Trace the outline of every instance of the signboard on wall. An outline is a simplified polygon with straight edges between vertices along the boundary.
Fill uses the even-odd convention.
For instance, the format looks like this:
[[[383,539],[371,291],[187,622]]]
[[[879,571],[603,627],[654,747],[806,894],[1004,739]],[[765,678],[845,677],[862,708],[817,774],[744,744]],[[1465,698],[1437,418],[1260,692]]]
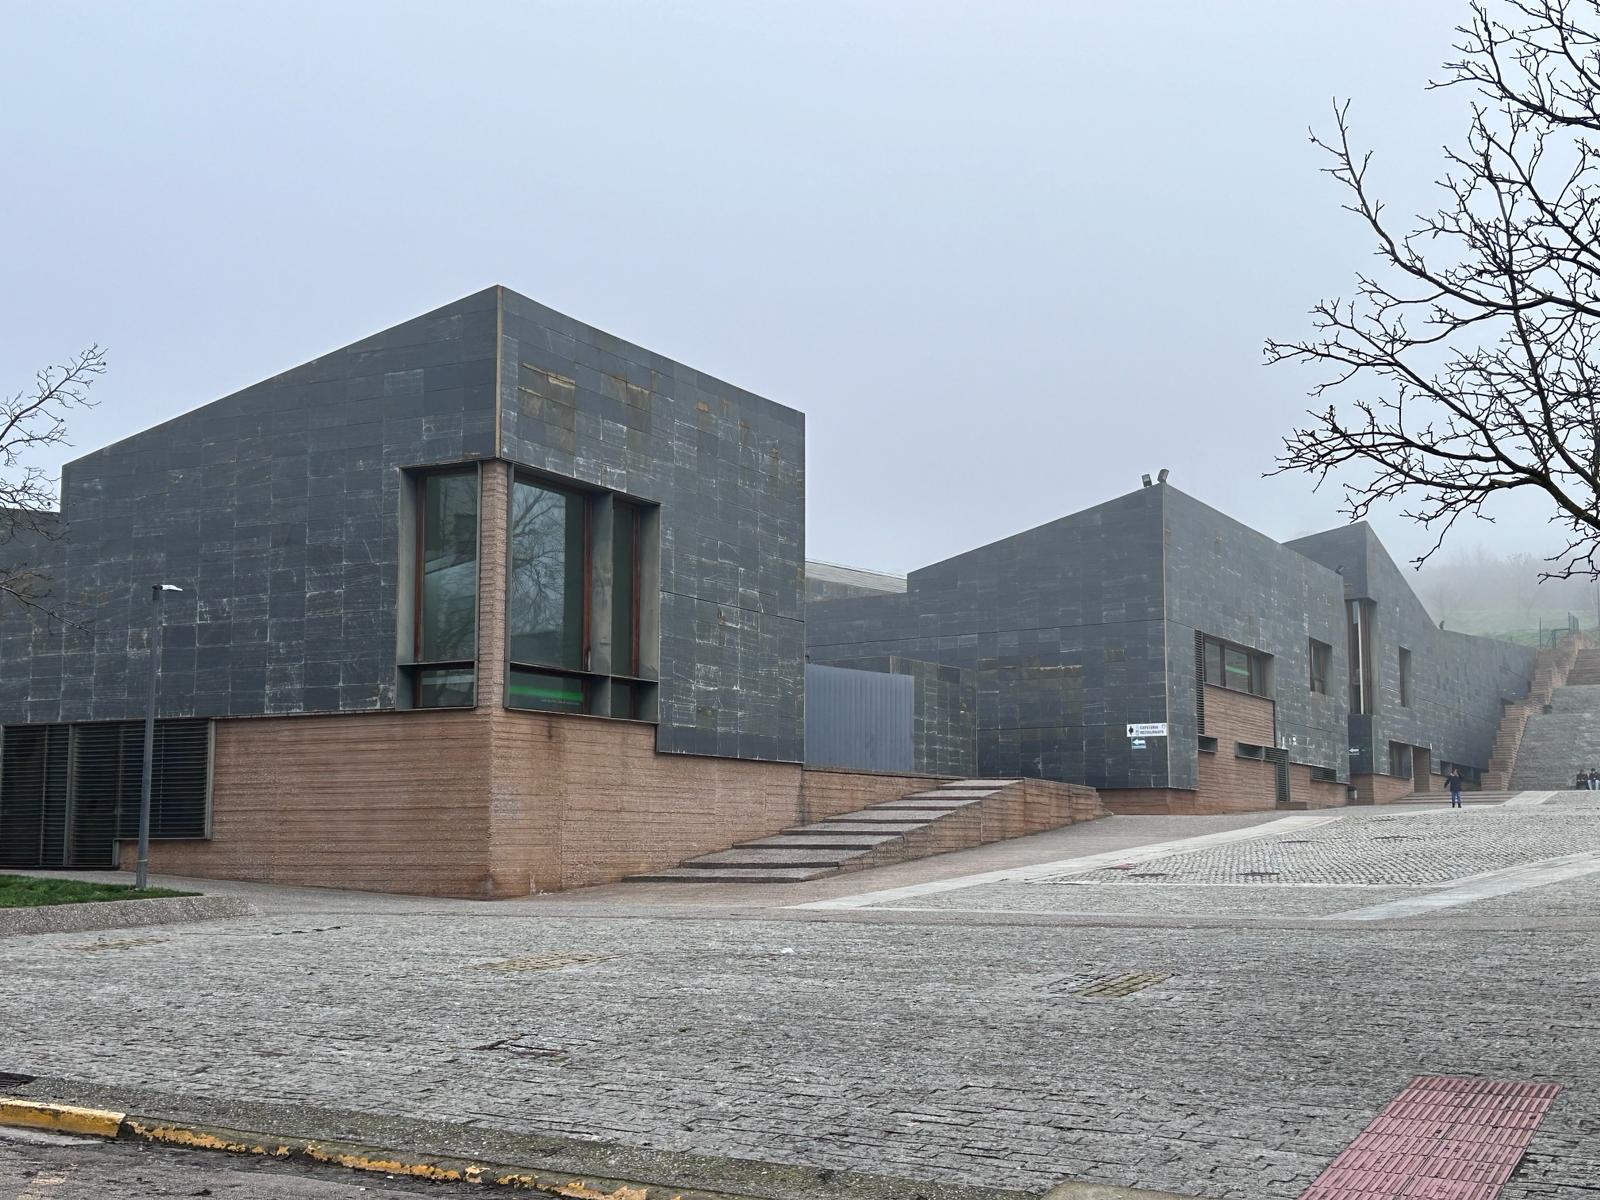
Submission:
[[[1168,723],[1163,722],[1159,723],[1127,723],[1127,736],[1131,739],[1139,739],[1153,737],[1166,737],[1168,733]]]

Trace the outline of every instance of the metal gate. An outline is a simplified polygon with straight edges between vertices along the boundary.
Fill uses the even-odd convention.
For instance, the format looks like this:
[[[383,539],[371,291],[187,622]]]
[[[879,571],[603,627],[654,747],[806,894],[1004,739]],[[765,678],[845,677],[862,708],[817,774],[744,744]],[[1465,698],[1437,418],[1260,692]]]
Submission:
[[[805,761],[808,766],[849,768],[888,772],[911,772],[914,768],[913,728],[915,704],[914,679],[910,676],[819,665],[807,665],[805,707]]]

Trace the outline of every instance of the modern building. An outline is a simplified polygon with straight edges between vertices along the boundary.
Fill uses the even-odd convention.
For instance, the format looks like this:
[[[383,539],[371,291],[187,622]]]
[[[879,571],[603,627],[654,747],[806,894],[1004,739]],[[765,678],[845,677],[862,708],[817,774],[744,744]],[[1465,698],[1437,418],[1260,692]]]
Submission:
[[[1475,774],[1488,764],[1503,704],[1528,692],[1536,653],[1530,648],[1438,630],[1368,527],[1359,524],[1284,546],[1162,482],[910,573],[904,593],[810,600],[805,614],[810,662],[870,669],[885,661],[934,663],[974,673],[977,774],[1036,777],[1092,784],[1114,812],[1206,812],[1383,800],[1424,785],[1425,772],[1455,763]]]
[[[1485,766],[1502,702],[1527,692],[1534,651],[1438,631],[1364,525],[1281,545],[1162,483],[912,573],[908,578],[804,563],[804,416],[496,286],[365,339],[69,463],[54,527],[0,544],[3,562],[33,568],[61,618],[0,608],[0,868],[129,864],[137,827],[147,681],[159,652],[151,868],[159,872],[458,896],[511,896],[620,879],[926,788],[928,775],[1023,777],[1097,786],[1123,811],[1211,811],[1390,797],[1429,765]],[[159,642],[152,642],[153,584],[181,589],[163,593]]]
[[[496,286],[355,343],[70,463],[62,478],[62,540],[3,548],[47,576],[68,620],[50,623],[11,608],[0,614],[0,859],[7,866],[127,863],[137,818],[152,582],[176,585],[164,600],[152,870],[440,894],[502,896],[620,878],[878,798],[895,781],[819,781],[803,772],[804,416]]]

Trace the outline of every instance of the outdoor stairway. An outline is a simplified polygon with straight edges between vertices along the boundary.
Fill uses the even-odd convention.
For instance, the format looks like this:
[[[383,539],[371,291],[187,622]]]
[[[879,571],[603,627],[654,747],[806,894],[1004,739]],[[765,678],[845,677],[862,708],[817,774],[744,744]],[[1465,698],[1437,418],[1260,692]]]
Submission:
[[[1585,768],[1600,769],[1600,650],[1586,649],[1579,652],[1563,685],[1553,690],[1546,710],[1529,714],[1512,771],[1511,787],[1521,790],[1554,790],[1574,788],[1576,772]]]
[[[1485,791],[1517,788],[1519,756],[1530,721],[1552,702],[1555,693],[1568,683],[1580,684],[1600,682],[1600,651],[1591,648],[1587,635],[1573,633],[1560,638],[1555,645],[1543,647],[1538,651],[1534,676],[1527,697],[1506,704],[1487,767],[1480,783]]]
[[[634,881],[707,883],[712,882],[789,883],[915,859],[1048,830],[1106,815],[1093,788],[1029,779],[974,779],[950,782],[868,807],[795,827],[684,862],[678,866],[632,877]]]

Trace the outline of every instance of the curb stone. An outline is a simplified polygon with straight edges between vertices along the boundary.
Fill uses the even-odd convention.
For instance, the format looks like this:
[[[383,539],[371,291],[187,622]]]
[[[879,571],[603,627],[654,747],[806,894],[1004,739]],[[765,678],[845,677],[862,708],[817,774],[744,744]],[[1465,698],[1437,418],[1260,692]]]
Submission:
[[[0,1125],[164,1145],[189,1150],[210,1150],[440,1182],[459,1182],[503,1187],[578,1200],[762,1200],[748,1193],[682,1187],[603,1176],[540,1169],[450,1155],[418,1154],[354,1141],[274,1135],[216,1125],[172,1121],[115,1111],[0,1096]],[[1204,1200],[1167,1193],[1069,1181],[1048,1191],[1042,1200]]]
[[[469,1182],[537,1192],[579,1200],[759,1200],[747,1195],[670,1187],[659,1184],[527,1169],[523,1167],[443,1156],[409,1154],[386,1148],[332,1140],[272,1136],[256,1132],[175,1123],[115,1111],[0,1097],[0,1126],[97,1136],[109,1139],[150,1142],[193,1150],[210,1150],[345,1167],[355,1170],[443,1182]]]
[[[237,895],[200,895],[45,905],[37,907],[0,909],[0,937],[97,931],[251,916],[259,914],[256,906]]]

